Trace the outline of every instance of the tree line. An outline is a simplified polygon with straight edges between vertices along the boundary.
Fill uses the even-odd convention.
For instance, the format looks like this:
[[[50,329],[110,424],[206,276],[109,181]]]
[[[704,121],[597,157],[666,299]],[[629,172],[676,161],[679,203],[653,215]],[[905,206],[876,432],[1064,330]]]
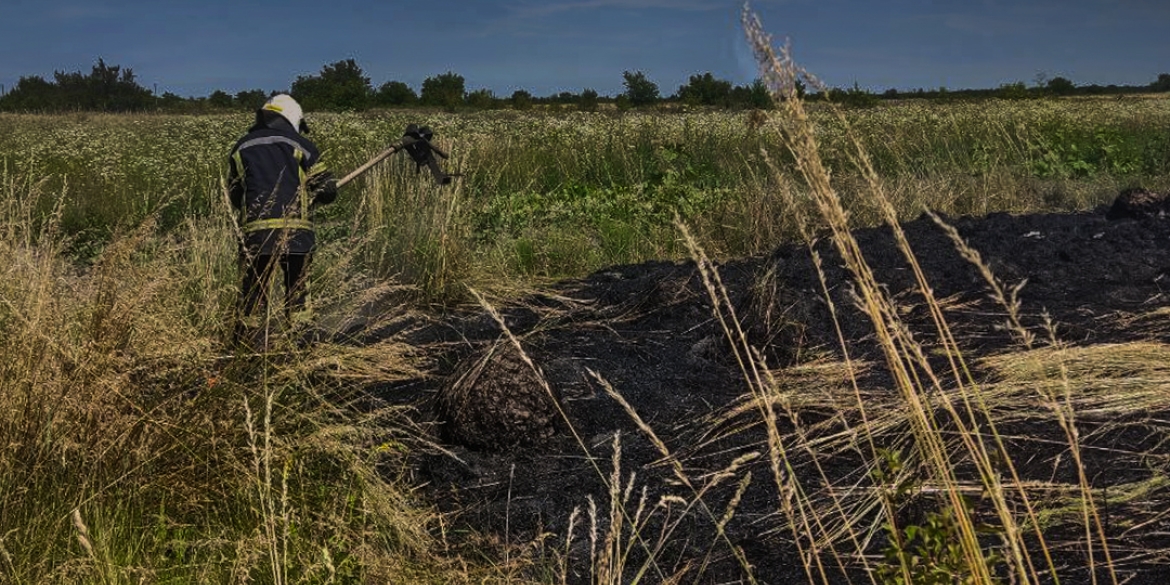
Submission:
[[[499,96],[487,89],[468,90],[464,77],[451,71],[425,78],[418,92],[404,81],[390,80],[374,88],[369,77],[352,58],[325,65],[317,74],[298,76],[286,91],[310,111],[358,111],[373,108],[430,107],[450,109],[487,109],[574,108],[587,111],[596,110],[603,104],[612,104],[619,109],[651,107],[663,103],[677,102],[692,105],[731,108],[765,108],[770,106],[769,93],[761,81],[738,87],[709,73],[695,75],[671,97],[661,97],[659,87],[640,71],[623,73],[625,91],[615,96],[602,96],[595,89],[585,88],[580,93],[563,92],[541,97],[521,88],[506,96]],[[187,112],[230,109],[256,110],[275,92],[255,89],[231,93],[217,89],[205,97],[183,97],[167,92],[159,96],[139,84],[132,69],[108,65],[100,58],[89,74],[55,72],[51,81],[39,76],[25,76],[8,92],[0,98],[0,111],[97,111],[120,112],[157,110]]]
[[[432,107],[448,109],[489,109],[574,108],[591,112],[608,103],[620,110],[668,105],[745,109],[765,109],[772,106],[770,94],[761,80],[740,86],[706,73],[693,75],[672,94],[664,97],[658,85],[640,71],[623,71],[623,91],[615,96],[602,96],[588,87],[579,93],[565,92],[539,97],[521,88],[504,97],[486,89],[468,90],[464,77],[451,71],[425,78],[418,92],[404,81],[390,80],[376,87],[353,58],[325,65],[317,74],[297,76],[287,91],[310,111],[357,111],[375,108]],[[51,81],[39,76],[26,76],[0,98],[0,111],[93,111],[120,112],[157,110],[183,112],[235,109],[257,110],[273,92],[254,89],[230,93],[217,89],[205,97],[182,97],[167,91],[160,96],[140,84],[132,69],[106,63],[100,58],[89,74],[56,71]],[[1147,86],[1079,86],[1065,78],[1039,76],[1032,87],[1021,82],[1006,84],[994,89],[926,90],[870,92],[855,85],[847,89],[833,88],[811,92],[798,83],[798,92],[810,100],[828,100],[859,107],[874,105],[884,100],[911,98],[939,100],[996,98],[1021,99],[1049,96],[1094,95],[1170,91],[1170,74],[1163,73]]]

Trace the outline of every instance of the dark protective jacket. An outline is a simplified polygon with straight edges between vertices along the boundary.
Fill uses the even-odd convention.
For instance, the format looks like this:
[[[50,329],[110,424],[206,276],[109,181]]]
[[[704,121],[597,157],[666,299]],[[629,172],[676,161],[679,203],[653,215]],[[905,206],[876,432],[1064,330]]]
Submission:
[[[229,158],[229,194],[232,205],[242,212],[242,227],[245,248],[251,254],[310,254],[315,246],[315,234],[308,214],[314,204],[331,203],[336,195],[336,191],[320,194],[315,201],[306,184],[309,175],[324,172],[324,166],[319,164],[320,152],[315,144],[297,132],[286,119],[274,112],[260,110],[253,128],[234,145]]]

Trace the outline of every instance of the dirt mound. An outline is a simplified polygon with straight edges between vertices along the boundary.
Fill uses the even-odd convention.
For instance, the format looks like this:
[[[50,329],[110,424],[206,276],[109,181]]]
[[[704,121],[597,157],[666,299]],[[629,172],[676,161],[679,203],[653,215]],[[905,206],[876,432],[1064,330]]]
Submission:
[[[610,268],[498,309],[540,373],[500,338],[500,328],[482,312],[453,315],[418,332],[418,345],[449,347],[452,366],[436,372],[441,389],[423,379],[395,397],[416,396],[425,405],[435,391],[453,454],[422,454],[417,465],[431,497],[460,524],[525,544],[550,535],[568,564],[569,582],[589,582],[589,533],[606,537],[613,473],[622,479],[621,506],[632,515],[644,503],[638,540],[626,559],[632,570],[654,550],[653,582],[685,570],[688,582],[740,582],[747,561],[761,583],[806,582],[805,566],[777,498],[789,488],[776,486],[767,460],[767,434],[728,337],[730,308],[752,346],[758,348],[787,389],[780,431],[818,449],[791,453],[790,471],[813,498],[866,486],[866,459],[849,439],[857,423],[854,382],[880,417],[900,409],[869,321],[856,307],[851,276],[827,236],[813,245],[786,245],[767,257],[741,259],[718,266],[725,293],[722,323],[694,262],[658,262]],[[1170,341],[1170,326],[1151,315],[1170,305],[1170,222],[1148,212],[1123,221],[1107,221],[1105,208],[1092,213],[989,216],[948,220],[1007,290],[1017,289],[1022,324],[1043,340],[1053,333],[1072,347],[1089,348],[1136,340]],[[977,379],[993,381],[997,374],[979,361],[1019,351],[1019,340],[1005,328],[1006,309],[990,296],[984,273],[960,254],[951,235],[925,216],[902,227]],[[1170,408],[1118,413],[1089,409],[1078,419],[1085,468],[1096,490],[1165,476],[1170,470]],[[855,231],[863,253],[931,360],[947,359],[912,269],[888,227]],[[1019,454],[1021,480],[1063,489],[1077,482],[1060,426],[1045,417],[1023,417],[1001,428]],[[1170,521],[1157,515],[1110,529],[1120,551],[1170,550]],[[733,465],[752,481],[705,486],[680,483],[673,460],[695,481],[709,481]],[[1070,531],[1058,563],[1072,567],[1086,566],[1079,531]],[[1157,560],[1118,564],[1136,583],[1156,581]],[[677,502],[691,502],[700,487],[709,513],[681,512]],[[875,535],[867,552],[880,555],[881,533],[874,515],[868,517]],[[894,424],[877,440],[904,441],[904,428]],[[856,382],[843,370],[842,340],[857,371]],[[857,583],[868,580],[858,565],[843,568]],[[1130,193],[1125,205],[1142,210],[1142,197]],[[722,527],[716,525],[724,509],[734,504],[734,512]],[[1064,578],[1085,583],[1088,575],[1071,570]],[[560,401],[563,415],[544,388],[546,381]],[[1170,498],[1170,488],[1156,488],[1152,497]],[[840,569],[831,569],[830,582],[845,578]],[[580,515],[596,505],[598,516]],[[812,251],[822,260],[819,275]]]

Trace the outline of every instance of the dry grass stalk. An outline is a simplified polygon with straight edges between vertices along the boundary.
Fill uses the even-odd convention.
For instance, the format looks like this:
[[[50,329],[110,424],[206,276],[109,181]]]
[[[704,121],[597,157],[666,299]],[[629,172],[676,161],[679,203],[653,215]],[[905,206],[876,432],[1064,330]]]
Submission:
[[[971,519],[965,510],[953,471],[954,462],[941,438],[939,423],[921,397],[928,388],[940,393],[943,388],[914,338],[901,322],[895,304],[882,293],[880,285],[866,262],[850,232],[849,219],[822,163],[811,122],[796,91],[796,81],[802,77],[816,85],[816,81],[794,65],[786,48],[777,56],[758,18],[745,7],[744,26],[765,78],[788,117],[784,135],[785,141],[812,193],[816,208],[831,231],[839,253],[854,276],[860,307],[868,315],[887,358],[887,364],[910,411],[916,440],[930,463],[930,470],[945,488],[950,508],[955,511],[964,557],[977,582],[988,583],[992,580]],[[898,244],[914,272],[951,361],[951,369],[969,416],[981,411],[986,421],[990,411],[972,406],[967,389],[970,376],[965,364],[955,360],[961,355],[929,286],[899,225],[899,221],[864,150],[854,136],[855,151],[849,154],[866,181],[868,192],[887,224],[893,228]],[[957,424],[967,452],[974,457],[1008,535],[1016,578],[1038,580],[1038,575],[1016,534],[1014,517],[1005,499],[987,449],[949,402],[943,402],[953,424]],[[847,126],[848,122],[841,114],[839,120]]]
[[[1060,369],[1059,378],[1064,397],[1059,397],[1054,393],[1042,393],[1046,407],[1057,416],[1057,420],[1064,431],[1077,469],[1084,502],[1084,524],[1089,551],[1092,579],[1096,583],[1096,573],[1094,555],[1095,548],[1100,547],[1113,583],[1117,582],[1107,538],[1097,511],[1091,488],[1081,460],[1079,435],[1075,423],[1075,410],[1072,406],[1070,383],[1063,361],[1058,361]],[[1020,305],[1017,294],[1024,281],[1005,293],[1004,286],[994,276],[977,251],[971,248],[961,237],[955,229],[944,222],[936,214],[930,213],[931,218],[945,231],[955,244],[961,255],[978,269],[992,291],[992,296],[1007,312],[1009,329],[1026,349],[1032,349],[1035,336],[1023,326],[1020,317]],[[1016,484],[1021,483],[1006,450],[992,425],[992,433],[996,438],[1000,454],[1005,461]],[[1035,524],[1035,513],[1026,491],[1021,493],[1030,521]],[[1053,327],[1049,326],[1050,342],[1055,346],[1060,345]],[[981,404],[985,413],[989,412],[985,404]],[[1000,516],[1011,514],[1005,510]]]
[[[90,538],[88,529],[81,516],[79,509],[74,509],[72,513],[72,521],[74,526],[77,531],[77,537],[80,544],[91,559],[96,560],[96,556]]]
[[[788,459],[787,450],[778,428],[776,415],[771,401],[764,399],[756,402],[760,407],[768,438],[769,462],[776,488],[781,495],[780,504],[789,519],[795,541],[806,559],[805,568],[809,579],[813,580],[812,566],[816,566],[822,580],[826,580],[827,576],[816,550],[805,550],[801,533],[812,534],[812,527],[807,514],[807,496],[798,482]],[[712,311],[730,341],[734,357],[753,395],[759,398],[767,397],[769,389],[764,385],[761,373],[762,367],[756,362],[731,305],[720,291],[727,291],[719,280],[718,273],[683,223],[675,221],[695,260],[712,306]]]
[[[614,389],[611,384],[596,372],[589,370],[589,374],[606,392],[609,396],[619,403],[651,443],[659,452],[663,460],[668,462],[675,478],[692,493],[692,497],[679,520],[686,517],[694,507],[698,507],[702,513],[716,523],[718,529],[717,536],[732,552],[740,563],[746,577],[751,584],[756,582],[750,565],[742,555],[742,551],[732,543],[720,524],[715,513],[708,505],[704,498],[707,492],[725,479],[733,476],[740,465],[756,457],[754,453],[746,454],[735,460],[727,469],[713,475],[702,486],[697,486],[693,480],[686,472],[681,463],[652,428],[623,396]],[[674,525],[659,540],[659,549],[668,540]]]
[[[497,323],[522,360],[532,370],[573,436],[577,444],[598,475],[609,488],[611,499],[611,517],[616,509],[622,521],[610,524],[606,538],[618,538],[613,532],[622,530],[626,526],[630,526],[634,537],[638,544],[647,554],[647,561],[639,572],[652,569],[659,579],[665,579],[665,575],[657,563],[657,558],[650,546],[641,536],[637,529],[638,525],[629,515],[624,506],[614,503],[612,497],[620,487],[612,475],[607,479],[582,437],[578,433],[543,373],[523,348],[519,340],[511,331],[499,313],[478,291],[471,288],[470,292]],[[593,503],[590,498],[592,526],[596,527]],[[591,531],[591,543],[596,543],[596,533]],[[604,551],[612,551],[611,547],[603,546]],[[591,558],[598,559],[595,549]],[[607,572],[600,576],[613,576]],[[616,575],[620,578],[620,570]],[[615,450],[615,456],[620,456]]]

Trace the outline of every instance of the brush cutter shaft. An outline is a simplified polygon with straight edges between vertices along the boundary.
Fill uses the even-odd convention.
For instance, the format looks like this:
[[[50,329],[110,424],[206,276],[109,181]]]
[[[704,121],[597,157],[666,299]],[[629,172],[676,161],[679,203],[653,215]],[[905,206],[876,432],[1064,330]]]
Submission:
[[[349,182],[363,174],[383,160],[406,147],[407,145],[412,144],[418,140],[410,137],[406,137],[394,143],[388,148],[371,159],[338,181],[338,187],[343,186]]]
[[[412,137],[405,137],[394,143],[388,148],[371,159],[338,181],[337,186],[341,187],[360,176],[385,159],[408,146],[422,140]],[[450,156],[438,147],[428,143],[427,148],[445,160]],[[433,172],[437,171],[437,167],[431,170]],[[435,179],[439,180],[437,174]]]
[[[430,150],[439,156],[444,159],[448,159],[449,155],[444,151],[435,145],[428,142],[428,146]]]

